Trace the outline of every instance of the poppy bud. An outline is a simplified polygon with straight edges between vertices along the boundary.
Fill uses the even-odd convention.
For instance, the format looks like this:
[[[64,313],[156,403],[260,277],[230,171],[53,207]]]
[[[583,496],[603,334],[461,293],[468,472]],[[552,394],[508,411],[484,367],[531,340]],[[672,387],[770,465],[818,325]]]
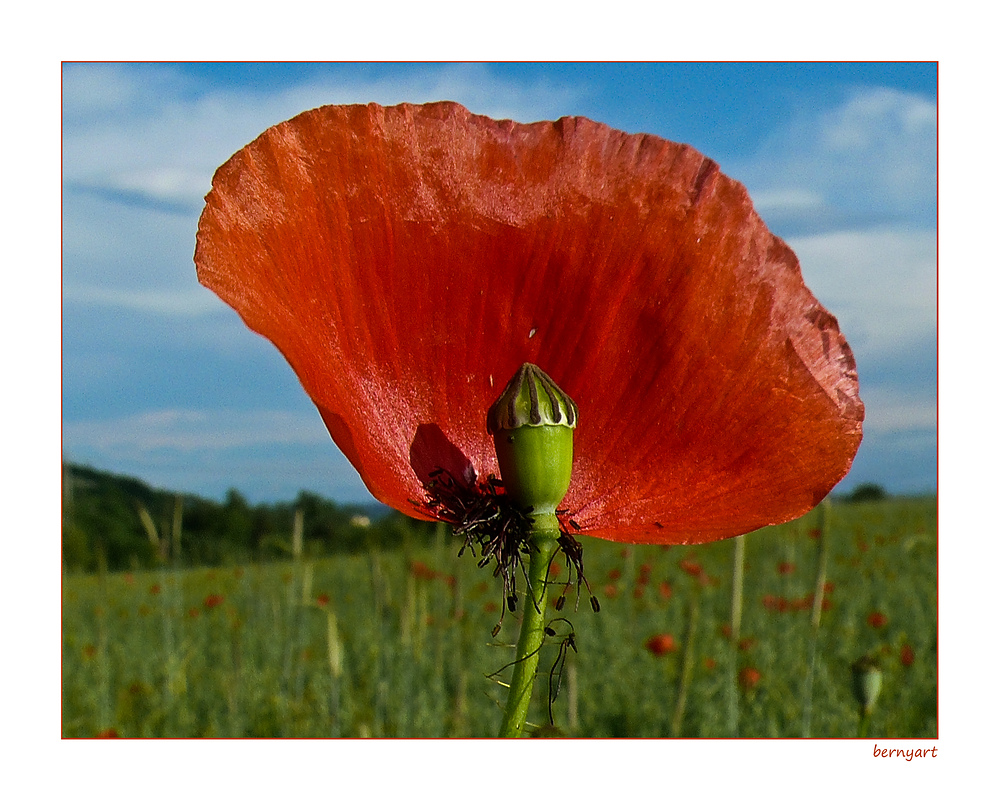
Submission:
[[[882,681],[882,673],[877,661],[872,656],[865,656],[852,664],[852,673],[854,694],[865,716],[871,713],[881,689]]]
[[[526,508],[530,507],[535,517],[553,516],[569,488],[573,458],[573,433],[578,417],[578,407],[546,373],[533,364],[524,363],[490,409],[487,416],[487,430],[493,436],[499,466],[504,485],[514,502]]]

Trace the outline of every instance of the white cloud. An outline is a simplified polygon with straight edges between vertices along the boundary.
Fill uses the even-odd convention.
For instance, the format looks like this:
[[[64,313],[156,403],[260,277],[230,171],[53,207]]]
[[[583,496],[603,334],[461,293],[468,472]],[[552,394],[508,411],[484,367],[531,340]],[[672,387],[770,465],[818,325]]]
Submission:
[[[877,433],[925,432],[935,430],[937,425],[937,403],[934,397],[915,397],[910,393],[882,387],[863,388],[862,396],[866,406],[866,413],[864,428],[866,434]]]
[[[800,188],[792,188],[758,192],[753,196],[754,206],[760,214],[766,216],[769,212],[786,213],[817,209],[823,207],[823,197],[817,192]]]
[[[127,65],[72,65],[64,71],[64,113],[68,121],[64,141],[64,180],[72,185],[136,193],[167,202],[182,202],[197,208],[210,187],[214,170],[234,153],[269,127],[308,109],[324,104],[425,102],[454,99],[478,113],[527,121],[568,113],[582,89],[555,85],[545,79],[528,85],[501,80],[481,64],[418,67],[404,77],[347,83],[323,77],[283,90],[265,92],[217,90],[201,93],[191,79],[166,66],[139,70]]]
[[[63,454],[67,460],[140,478],[154,486],[220,498],[228,488],[236,487],[254,502],[291,500],[303,488],[346,502],[369,503],[373,500],[356,471],[334,445],[317,413],[274,410],[194,409],[169,408],[148,411],[118,418],[63,423]]]
[[[105,306],[164,315],[191,317],[220,312],[221,304],[218,298],[203,289],[181,290],[132,290],[106,286],[66,286],[63,292],[63,302],[89,306]]]
[[[936,109],[934,104],[922,97],[882,88],[856,94],[837,110],[820,117],[821,144],[832,152],[852,152],[859,153],[920,147],[927,139],[936,137]]]
[[[738,167],[738,171],[765,217],[779,224],[814,224],[825,219],[825,227],[871,221],[903,220],[929,227],[934,225],[937,193],[937,104],[923,96],[884,88],[868,88],[854,92],[835,108],[820,112],[808,106],[767,138],[752,161]],[[771,197],[809,200],[809,204],[788,205],[769,217],[767,203]]]
[[[328,103],[393,103],[454,99],[483,114],[531,120],[568,112],[580,89],[556,86],[543,79],[529,86],[500,80],[483,65],[432,65],[407,72],[405,77],[344,83],[325,77],[278,91],[204,89],[189,76],[169,66],[67,64],[63,73],[63,179],[67,189],[63,204],[64,301],[188,316],[212,309],[210,293],[198,289],[192,259],[198,217],[216,167],[268,127],[309,108]]]
[[[65,448],[70,452],[96,452],[116,457],[123,451],[138,452],[160,450],[187,452],[199,451],[214,452],[227,449],[273,445],[305,445],[331,442],[318,414],[268,410],[241,411],[220,409],[204,410],[176,409],[161,409],[148,411],[117,419],[80,421],[65,424],[63,429]]]
[[[184,80],[181,73],[166,66],[141,73],[120,64],[75,64],[65,64],[62,74],[62,94],[64,119],[69,125],[78,124],[99,117],[107,117],[127,112],[134,113],[155,101],[156,96],[166,93],[177,93],[183,88]]]
[[[862,231],[843,231],[791,239],[788,243],[799,257],[806,283],[822,303],[836,315],[859,361],[889,356],[934,338],[937,325],[936,292],[937,265],[935,232],[900,228],[888,228]]]

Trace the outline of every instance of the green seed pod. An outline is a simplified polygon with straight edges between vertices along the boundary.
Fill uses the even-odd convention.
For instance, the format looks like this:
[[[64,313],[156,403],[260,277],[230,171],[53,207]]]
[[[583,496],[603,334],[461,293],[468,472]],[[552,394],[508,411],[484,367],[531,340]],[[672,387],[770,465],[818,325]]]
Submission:
[[[489,410],[487,417],[487,430],[493,436],[502,479],[513,501],[526,508],[530,507],[534,516],[553,516],[568,490],[571,476],[573,455],[573,433],[578,417],[578,407],[546,373],[533,364],[524,363]]]

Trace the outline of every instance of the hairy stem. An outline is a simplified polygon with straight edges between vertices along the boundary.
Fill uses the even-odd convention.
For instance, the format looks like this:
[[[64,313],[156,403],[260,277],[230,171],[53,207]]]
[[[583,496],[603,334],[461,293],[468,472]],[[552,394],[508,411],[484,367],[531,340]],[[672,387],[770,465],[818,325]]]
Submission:
[[[513,738],[520,737],[523,733],[542,644],[545,636],[545,623],[544,619],[547,593],[547,572],[549,564],[556,550],[559,533],[558,521],[553,514],[532,517],[528,574],[531,586],[527,589],[524,601],[522,621],[508,697],[499,736]]]

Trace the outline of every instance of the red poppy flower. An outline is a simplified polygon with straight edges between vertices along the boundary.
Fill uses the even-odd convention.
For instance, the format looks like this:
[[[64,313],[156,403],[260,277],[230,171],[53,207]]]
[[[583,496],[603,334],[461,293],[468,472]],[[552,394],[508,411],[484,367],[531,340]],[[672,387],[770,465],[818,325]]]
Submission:
[[[681,561],[677,564],[684,572],[693,577],[699,577],[702,575],[703,569],[699,562],[692,559],[686,559]]]
[[[204,605],[206,609],[211,609],[221,605],[224,601],[224,597],[219,594],[209,594],[204,600]]]
[[[412,561],[410,567],[410,572],[415,578],[423,580],[433,580],[437,575],[438,573],[421,561]]]
[[[647,135],[630,135],[580,117],[526,125],[476,116],[453,102],[418,106],[329,106],[309,111],[264,132],[217,171],[200,221],[195,259],[200,280],[236,309],[249,327],[270,339],[290,362],[337,443],[376,498],[415,517],[434,518],[429,475],[440,467],[467,484],[499,472],[484,417],[506,382],[525,361],[539,365],[576,402],[579,412],[572,483],[563,504],[584,533],[622,542],[703,542],[795,518],[816,504],[846,474],[860,442],[863,413],[853,356],[833,317],[807,291],[792,250],[766,229],[744,189],[694,149]]]
[[[790,605],[786,597],[779,597],[768,594],[763,596],[762,603],[765,608],[770,611],[774,611],[783,612],[787,611]]]
[[[915,654],[914,650],[910,644],[905,643],[901,646],[900,653],[900,662],[905,667],[911,667],[915,660]]]
[[[758,670],[752,667],[743,667],[738,674],[738,681],[742,689],[746,691],[752,690],[760,682],[761,674]]]
[[[884,627],[888,622],[887,616],[883,613],[876,611],[871,613],[870,613],[867,619],[869,626],[876,629]]]
[[[661,634],[650,637],[645,644],[646,649],[656,656],[661,656],[667,653],[675,651],[677,647],[676,643],[672,635],[668,634]]]

